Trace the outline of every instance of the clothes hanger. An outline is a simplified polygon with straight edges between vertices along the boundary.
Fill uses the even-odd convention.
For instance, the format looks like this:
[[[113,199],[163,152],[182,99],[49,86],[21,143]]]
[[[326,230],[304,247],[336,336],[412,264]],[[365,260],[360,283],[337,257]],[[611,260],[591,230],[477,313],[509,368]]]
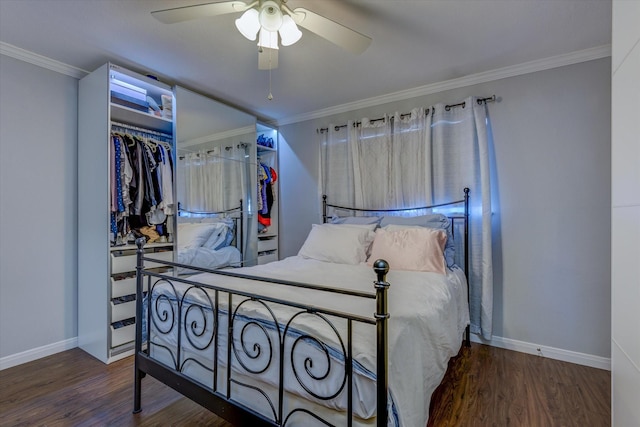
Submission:
[[[151,150],[155,153],[157,149],[157,143],[151,139],[149,138],[145,138],[143,141],[144,143],[148,145]]]
[[[134,138],[131,137],[131,135],[125,134],[124,139],[127,144],[128,147],[132,148],[136,146],[136,142]]]

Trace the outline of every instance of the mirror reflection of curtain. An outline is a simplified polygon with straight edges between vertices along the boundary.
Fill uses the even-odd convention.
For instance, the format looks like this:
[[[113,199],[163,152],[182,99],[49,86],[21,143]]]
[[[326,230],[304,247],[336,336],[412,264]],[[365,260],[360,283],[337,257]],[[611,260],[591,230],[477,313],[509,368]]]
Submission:
[[[471,203],[470,232],[470,301],[471,331],[490,339],[492,333],[493,278],[491,244],[491,208],[489,158],[488,116],[485,104],[476,102],[476,98],[469,97],[461,105],[447,109],[444,103],[429,109],[415,109],[408,114],[395,113],[392,119],[386,116],[381,120],[362,119],[358,127],[349,122],[347,126],[337,127],[330,125],[327,132],[322,133],[321,173],[323,194],[327,194],[330,203],[368,209],[395,209],[444,203],[463,198],[463,188],[470,188]]]
[[[182,195],[181,209],[194,212],[215,212],[238,207],[241,200],[244,196],[245,182],[245,149],[237,145],[223,146],[186,154],[180,156],[178,162],[178,170],[180,187],[178,194]]]

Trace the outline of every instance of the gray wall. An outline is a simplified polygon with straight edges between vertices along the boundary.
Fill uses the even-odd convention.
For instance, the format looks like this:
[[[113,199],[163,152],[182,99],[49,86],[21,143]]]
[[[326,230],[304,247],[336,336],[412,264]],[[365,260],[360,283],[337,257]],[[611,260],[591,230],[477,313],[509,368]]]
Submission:
[[[416,106],[428,106],[440,102],[456,102],[470,95],[487,96],[495,94],[503,100],[489,105],[494,139],[494,268],[495,280],[494,303],[494,336],[602,357],[610,358],[610,256],[611,216],[610,59],[606,58],[505,79],[304,122],[281,126],[280,165],[281,222],[280,245],[282,257],[296,254],[313,222],[319,221],[318,172],[319,140],[315,128],[346,123],[347,119],[372,118],[386,112],[407,111]]]
[[[5,56],[0,56],[0,343],[0,358],[72,339],[77,336],[77,213],[77,79]]]
[[[384,112],[406,111],[416,106],[458,101],[470,95],[499,95],[503,101],[489,106],[495,145],[495,227],[494,244],[495,294],[494,323],[496,336],[604,357],[610,356],[610,220],[611,216],[610,63],[608,58],[477,85],[281,127],[280,155],[281,255],[288,256],[297,253],[313,222],[319,221],[320,209],[318,194],[318,140],[316,128],[364,116],[375,117]],[[77,197],[77,79],[0,55],[0,268],[0,358],[77,337],[76,219]]]

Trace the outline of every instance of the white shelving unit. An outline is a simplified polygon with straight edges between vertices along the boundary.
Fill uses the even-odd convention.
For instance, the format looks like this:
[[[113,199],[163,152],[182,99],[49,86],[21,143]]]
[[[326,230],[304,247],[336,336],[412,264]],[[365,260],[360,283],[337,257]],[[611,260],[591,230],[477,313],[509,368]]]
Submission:
[[[172,87],[113,64],[106,64],[79,81],[78,206],[78,346],[104,363],[109,363],[132,354],[135,334],[135,245],[110,246],[110,169],[109,151],[111,122],[122,123],[139,128],[171,135],[175,134],[174,115],[164,117],[111,102],[111,91],[114,79],[142,89],[160,105],[162,96],[170,97],[174,106]],[[153,243],[145,246],[145,251],[158,259],[173,260],[174,243]]]
[[[272,185],[275,198],[270,211],[270,216],[271,224],[265,233],[258,232],[258,264],[263,264],[279,260],[278,245],[278,234],[279,226],[278,222],[279,204],[279,177]],[[258,163],[262,163],[274,169],[278,174],[278,130],[268,126],[258,123],[257,128],[258,139],[262,136],[266,139],[273,141],[272,147],[257,144],[257,155]]]

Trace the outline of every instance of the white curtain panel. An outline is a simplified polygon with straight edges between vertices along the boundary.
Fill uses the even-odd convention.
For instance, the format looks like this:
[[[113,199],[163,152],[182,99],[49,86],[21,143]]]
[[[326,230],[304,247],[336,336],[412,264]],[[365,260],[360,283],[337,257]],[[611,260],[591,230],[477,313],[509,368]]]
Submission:
[[[376,208],[387,205],[389,201],[389,194],[392,190],[393,184],[388,173],[391,162],[390,154],[392,149],[391,129],[388,124],[389,118],[385,116],[381,120],[371,121],[367,118],[363,118],[360,125],[350,128],[349,144],[351,148],[353,163],[355,207]]]
[[[488,118],[485,104],[470,96],[462,105],[446,108],[446,104],[438,104],[426,110],[422,108],[412,110],[409,114],[393,113],[393,120],[386,116],[381,120],[362,119],[358,127],[349,122],[346,127],[329,126],[328,131],[322,133],[321,160],[322,193],[327,194],[329,203],[368,209],[384,209],[407,208],[443,203],[463,199],[465,186],[470,189],[470,226],[469,237],[470,255],[469,266],[471,331],[489,339],[492,333],[493,276],[491,246],[491,215],[487,124]]]
[[[487,339],[492,338],[493,270],[492,265],[491,198],[487,125],[488,117],[485,103],[470,97],[464,101],[464,106],[452,107],[448,112],[444,104],[435,105],[432,121],[429,143],[431,147],[432,201],[437,204],[460,197],[462,188],[470,187],[470,214],[469,233],[470,257],[469,264],[471,332],[480,334]]]
[[[215,148],[193,153],[186,154],[178,161],[178,199],[181,203],[182,209],[194,212],[216,212],[238,207],[243,194],[245,161],[243,148],[234,147],[215,147]]]
[[[330,203],[338,205],[351,207],[355,205],[354,186],[354,172],[352,151],[348,141],[350,137],[351,130],[354,126],[354,121],[349,121],[346,126],[330,126],[327,131],[322,133],[320,164],[320,176],[322,180],[320,191],[321,195],[324,194],[331,195]]]

